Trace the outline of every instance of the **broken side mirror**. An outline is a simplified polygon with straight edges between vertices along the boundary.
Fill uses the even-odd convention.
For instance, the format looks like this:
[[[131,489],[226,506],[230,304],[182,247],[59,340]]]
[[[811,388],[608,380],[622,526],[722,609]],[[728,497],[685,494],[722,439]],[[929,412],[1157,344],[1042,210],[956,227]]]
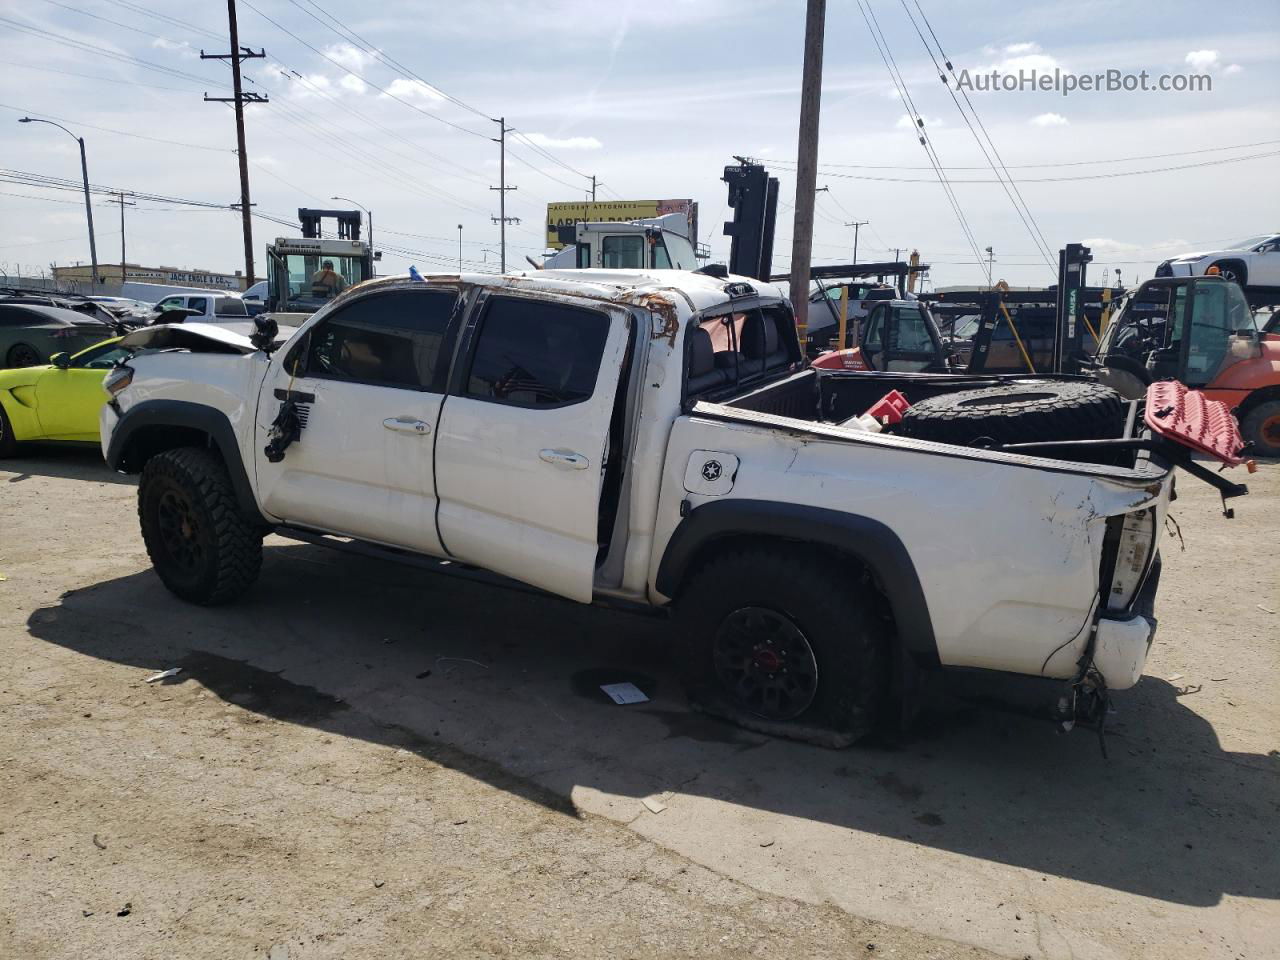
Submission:
[[[63,370],[68,369],[71,365],[69,355],[65,352],[59,352],[51,355],[49,359],[50,364],[59,369]]]
[[[254,347],[266,353],[272,352],[275,348],[275,341],[279,333],[278,323],[271,317],[267,315],[258,315],[253,318],[254,332],[249,338]]]

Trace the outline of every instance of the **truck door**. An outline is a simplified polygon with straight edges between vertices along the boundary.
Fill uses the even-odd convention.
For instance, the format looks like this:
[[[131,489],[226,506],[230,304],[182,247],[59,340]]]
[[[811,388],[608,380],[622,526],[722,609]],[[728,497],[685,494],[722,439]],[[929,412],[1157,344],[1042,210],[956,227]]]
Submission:
[[[439,529],[445,547],[455,557],[581,602],[590,602],[599,545],[598,525],[604,463],[608,450],[611,419],[630,338],[630,313],[605,305],[587,307],[541,299],[492,294],[481,304],[460,352],[436,437],[436,477]]]
[[[365,295],[348,302],[313,324],[298,343],[274,355],[257,406],[255,456],[259,494],[265,511],[289,523],[442,556],[436,528],[432,446],[444,393],[449,351],[442,349],[458,297],[454,288],[420,285]],[[279,462],[271,462],[264,452],[275,419],[287,395],[297,399],[305,426]]]

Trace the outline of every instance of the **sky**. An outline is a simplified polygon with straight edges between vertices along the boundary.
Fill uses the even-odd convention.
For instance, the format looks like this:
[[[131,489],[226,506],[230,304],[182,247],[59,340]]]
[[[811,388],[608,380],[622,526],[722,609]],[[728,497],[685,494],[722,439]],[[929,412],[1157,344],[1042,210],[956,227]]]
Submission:
[[[297,207],[347,207],[340,195],[372,211],[381,273],[457,268],[459,227],[466,270],[497,269],[498,115],[509,125],[508,198],[508,266],[542,254],[546,203],[586,198],[595,174],[601,199],[691,198],[699,202],[700,236],[719,262],[727,259],[725,166],[737,155],[760,159],[781,182],[774,269],[789,269],[795,200],[795,175],[805,4],[764,0],[471,2],[237,0],[241,43],[266,54],[244,64],[245,88],[270,100],[245,107],[257,259],[273,237],[295,235]],[[1024,286],[1053,283],[1057,250],[1069,241],[1092,247],[1091,281],[1119,270],[1125,283],[1150,277],[1157,262],[1172,255],[1280,229],[1280,2],[1236,0],[1228,17],[1206,16],[1203,2],[1094,0],[828,0],[813,262],[849,262],[856,219],[870,221],[859,232],[859,260],[884,259],[918,249],[935,286],[983,282],[991,246],[993,278]],[[228,50],[225,6],[154,0],[0,0],[0,168],[80,181],[78,146],[48,124],[16,124],[23,115],[55,119],[86,141],[90,181],[96,185],[215,205],[199,207],[139,198],[125,210],[128,261],[231,272],[243,266],[238,179],[233,110],[202,98],[231,95],[227,64],[199,56]],[[82,198],[0,175],[0,274],[89,260]],[[1209,75],[1211,89],[1193,92],[971,91],[956,104],[932,63],[934,37],[956,71],[1127,72]],[[94,211],[100,262],[119,262],[120,207],[99,196]],[[930,153],[918,141],[912,116],[923,117]],[[988,160],[1006,168],[1015,188],[999,181]]]

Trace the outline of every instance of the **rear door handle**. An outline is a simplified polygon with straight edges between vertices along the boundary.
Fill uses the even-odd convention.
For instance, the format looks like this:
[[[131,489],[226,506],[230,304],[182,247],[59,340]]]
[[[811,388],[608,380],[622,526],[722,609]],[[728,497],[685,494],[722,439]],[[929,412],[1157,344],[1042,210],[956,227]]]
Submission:
[[[426,422],[415,418],[402,416],[384,419],[383,426],[389,430],[421,436],[429,434],[432,427]]]
[[[579,470],[586,469],[589,465],[589,460],[580,454],[570,451],[550,449],[544,449],[539,452],[540,459],[551,464]]]

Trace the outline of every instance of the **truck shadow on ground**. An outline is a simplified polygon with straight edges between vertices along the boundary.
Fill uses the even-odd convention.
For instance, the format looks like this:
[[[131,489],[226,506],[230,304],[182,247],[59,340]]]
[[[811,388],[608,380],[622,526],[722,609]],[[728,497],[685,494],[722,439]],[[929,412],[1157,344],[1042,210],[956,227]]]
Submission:
[[[1265,853],[1275,842],[1280,755],[1225,752],[1210,725],[1188,707],[1194,692],[1150,677],[1119,701],[1105,761],[1090,731],[1060,737],[1048,723],[964,705],[939,706],[906,743],[828,750],[751,734],[691,711],[668,669],[669,637],[664,622],[478,584],[271,538],[261,579],[244,600],[229,608],[199,609],[173,599],[150,571],[96,584],[29,615],[32,635],[91,657],[151,670],[184,667],[170,683],[200,685],[227,702],[269,717],[418,753],[571,816],[574,796],[585,788],[620,797],[619,817],[642,812],[637,799],[668,790],[724,802],[711,816],[729,820],[747,810],[826,824],[832,850],[854,830],[1176,903],[1211,906],[1227,895],[1280,899],[1280,860]],[[599,682],[631,678],[653,695],[650,703],[619,708],[597,691]]]

